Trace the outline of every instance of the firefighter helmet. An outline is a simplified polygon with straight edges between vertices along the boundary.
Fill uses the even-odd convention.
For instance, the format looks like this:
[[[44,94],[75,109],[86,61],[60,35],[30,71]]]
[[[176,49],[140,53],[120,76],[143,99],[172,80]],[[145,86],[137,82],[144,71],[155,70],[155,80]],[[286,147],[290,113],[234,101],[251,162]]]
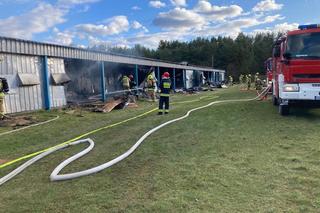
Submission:
[[[153,80],[153,77],[151,73],[149,76],[148,74],[148,80]]]
[[[170,76],[169,72],[165,72],[163,75],[163,77],[167,78],[171,77]]]

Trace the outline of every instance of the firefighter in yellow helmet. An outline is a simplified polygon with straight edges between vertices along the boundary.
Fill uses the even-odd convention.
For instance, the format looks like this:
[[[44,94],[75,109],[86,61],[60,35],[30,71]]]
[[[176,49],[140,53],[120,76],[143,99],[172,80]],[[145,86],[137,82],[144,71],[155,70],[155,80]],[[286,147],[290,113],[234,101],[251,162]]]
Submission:
[[[147,78],[147,92],[149,99],[151,99],[154,103],[156,99],[155,91],[156,87],[156,82],[152,74],[149,74]]]

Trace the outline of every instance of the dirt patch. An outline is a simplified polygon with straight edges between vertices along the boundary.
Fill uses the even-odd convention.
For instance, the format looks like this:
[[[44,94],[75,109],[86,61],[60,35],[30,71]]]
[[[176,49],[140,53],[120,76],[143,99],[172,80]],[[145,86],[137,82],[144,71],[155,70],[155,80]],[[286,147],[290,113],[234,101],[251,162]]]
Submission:
[[[4,164],[8,162],[9,162],[9,160],[1,159],[0,160],[0,165]]]
[[[38,119],[36,117],[32,116],[17,116],[13,117],[6,117],[5,119],[1,120],[0,121],[0,127],[12,127],[12,128],[24,126],[28,126],[38,122]]]

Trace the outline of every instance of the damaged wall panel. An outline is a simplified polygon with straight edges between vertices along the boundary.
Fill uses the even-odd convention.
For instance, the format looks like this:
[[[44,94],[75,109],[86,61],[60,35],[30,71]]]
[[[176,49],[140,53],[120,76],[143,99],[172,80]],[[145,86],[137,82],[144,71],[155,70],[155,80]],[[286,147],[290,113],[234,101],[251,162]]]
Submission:
[[[177,69],[176,72],[176,89],[179,89],[184,88],[183,75],[183,70]]]
[[[122,83],[122,79],[123,75],[128,75],[132,74],[133,76],[134,68],[131,66],[126,65],[111,63],[105,63],[105,70],[106,84],[107,92],[113,92],[121,90],[123,90]]]
[[[52,81],[50,82],[51,102],[51,107],[55,107],[54,108],[65,106],[67,103],[66,98],[65,89],[64,85],[59,84],[61,83],[56,84]],[[48,64],[49,76],[62,76],[66,75],[65,70],[65,66],[64,61],[63,59],[55,58],[48,58]]]
[[[101,84],[100,63],[91,61],[73,60],[67,60],[65,64],[66,70],[67,75],[73,80],[66,85],[67,91],[67,97],[68,101],[73,102],[84,101],[96,97],[101,94]],[[106,89],[108,93],[123,90],[122,83],[122,79],[123,75],[131,75],[135,76],[135,66],[123,64],[109,63],[104,63]],[[143,82],[150,70],[151,67],[139,66],[138,70],[139,74],[139,83]]]
[[[39,110],[44,108],[43,81],[43,71],[44,67],[42,58],[37,56],[31,56],[8,54],[0,54],[1,61],[0,64],[0,77],[4,77],[8,80],[10,92],[5,95],[5,103],[6,113],[13,113]],[[61,107],[66,105],[66,99],[64,87],[63,85],[54,85],[50,82],[51,103],[51,107]],[[64,59],[49,58],[48,62],[49,74],[65,74],[64,63]]]
[[[92,96],[99,95],[101,92],[101,88],[100,81],[101,83],[100,74],[100,67],[98,62],[81,60],[75,60],[65,60],[65,70],[66,74],[70,77],[71,81],[66,85],[67,95],[67,100],[73,102],[77,102],[82,100],[86,100]]]
[[[41,79],[41,75],[42,63],[40,57],[34,56],[29,56],[9,54],[0,54],[2,60],[0,63],[0,76],[7,78],[9,84],[10,90],[9,94],[5,95],[5,105],[7,113],[13,113],[25,111],[30,111],[42,109],[42,98],[41,83],[37,85],[29,86],[25,86],[21,87],[20,84],[21,83],[18,75],[25,74],[31,74],[36,79]]]

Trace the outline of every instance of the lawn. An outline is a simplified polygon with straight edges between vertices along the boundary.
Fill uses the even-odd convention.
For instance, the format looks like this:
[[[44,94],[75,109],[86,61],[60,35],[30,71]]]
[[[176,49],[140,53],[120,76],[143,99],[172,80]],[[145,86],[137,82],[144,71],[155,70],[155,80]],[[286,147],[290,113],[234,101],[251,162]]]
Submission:
[[[320,212],[320,109],[296,109],[290,117],[281,117],[270,101],[254,101],[248,102],[221,104],[195,112],[187,119],[166,127],[149,137],[136,152],[124,161],[98,174],[70,181],[52,183],[48,180],[50,173],[60,162],[69,156],[80,151],[85,146],[72,147],[53,154],[40,161],[0,188],[0,212]],[[60,115],[60,119],[49,124],[2,137],[0,143],[0,159],[13,159],[61,143],[91,130],[129,118],[154,108],[155,104],[141,101],[139,108],[112,112],[108,114],[84,113],[84,117],[67,114],[62,111],[49,112],[41,112],[34,115],[48,118]],[[168,116],[159,116],[154,113],[119,126],[99,132],[90,136],[96,143],[95,149],[89,154],[68,167],[63,171],[68,172],[81,170],[101,164],[126,151],[146,131],[166,121],[184,114],[189,109],[206,104],[214,100],[200,99],[202,101],[174,105]],[[187,96],[177,95],[173,97],[173,101],[184,101],[197,100],[204,96],[220,96],[215,100],[254,97],[254,92],[241,92],[236,88]],[[18,165],[0,169],[0,176],[4,176]]]

